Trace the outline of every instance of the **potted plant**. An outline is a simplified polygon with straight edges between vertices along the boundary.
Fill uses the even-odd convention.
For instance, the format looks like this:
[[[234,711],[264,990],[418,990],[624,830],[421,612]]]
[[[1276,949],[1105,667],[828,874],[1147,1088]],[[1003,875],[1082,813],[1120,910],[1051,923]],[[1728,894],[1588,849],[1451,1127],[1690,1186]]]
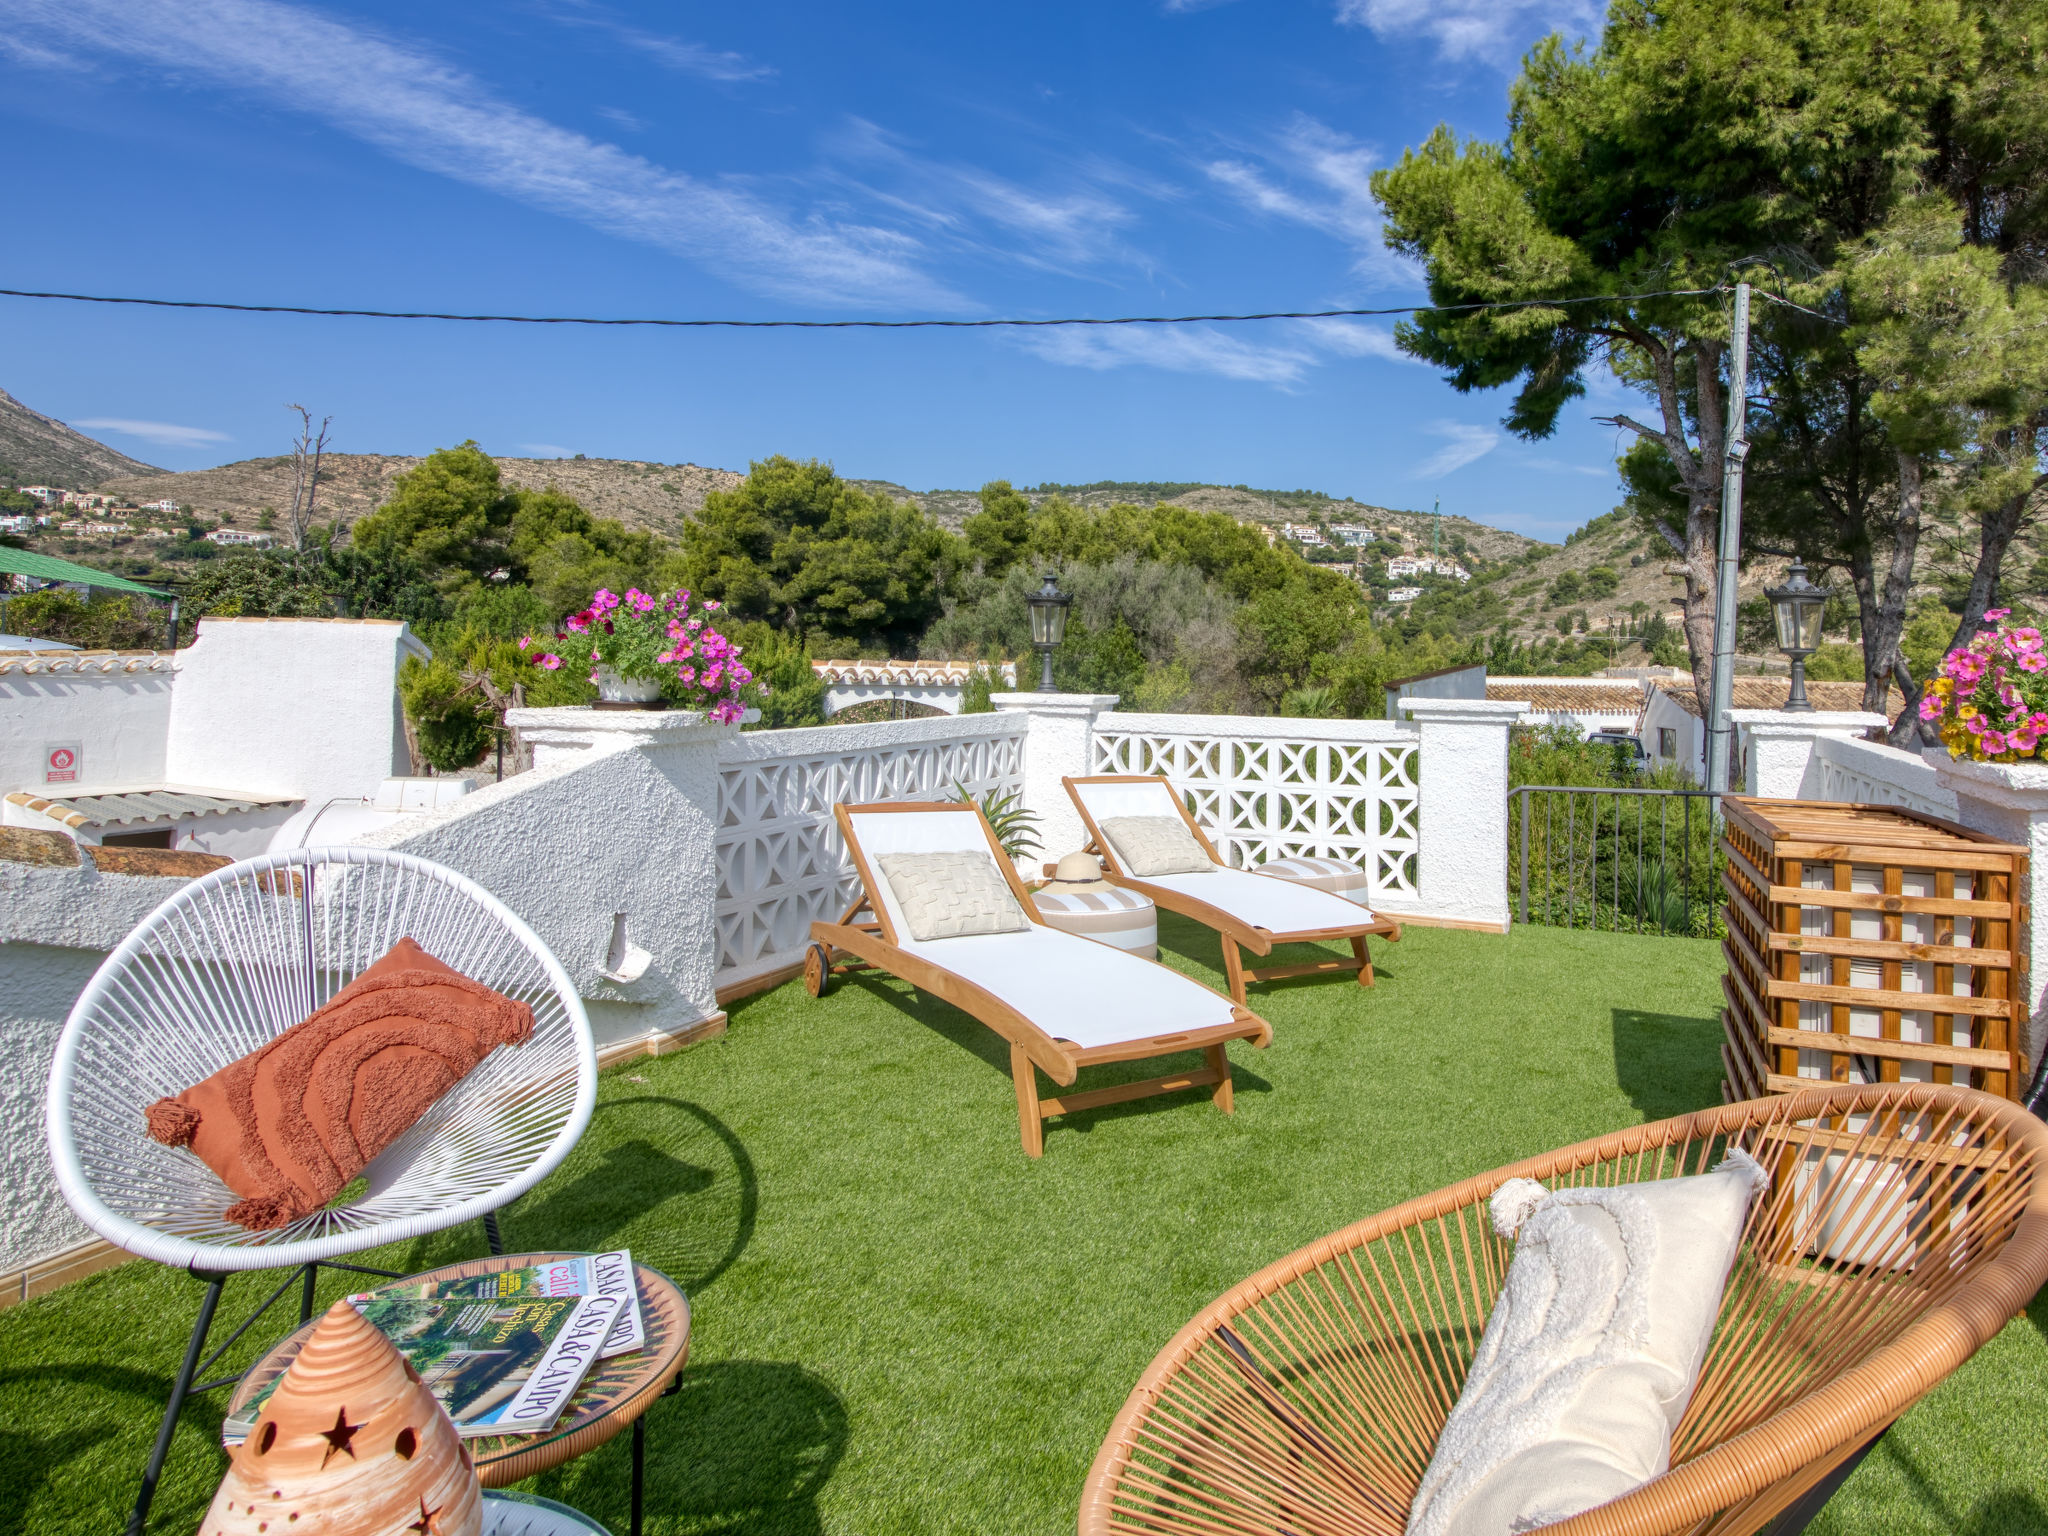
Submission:
[[[1921,719],[1935,724],[1953,760],[2009,763],[2038,757],[2048,745],[2048,653],[2038,628],[2005,626],[2010,609],[1986,611],[1984,621],[1997,627],[1979,632],[1968,644],[1948,652],[1920,703]]]
[[[656,596],[631,588],[622,598],[602,588],[595,593],[588,608],[569,617],[555,638],[563,650],[578,650],[588,641],[591,677],[601,696],[597,707],[659,709],[672,704],[703,712],[713,721],[726,724],[743,718],[742,691],[754,676],[741,661],[742,650],[712,626],[721,605],[715,599],[693,605],[689,591],[675,591]],[[535,656],[536,665],[552,672],[565,664],[563,655],[544,651]],[[520,641],[522,651],[538,643],[530,635]]]

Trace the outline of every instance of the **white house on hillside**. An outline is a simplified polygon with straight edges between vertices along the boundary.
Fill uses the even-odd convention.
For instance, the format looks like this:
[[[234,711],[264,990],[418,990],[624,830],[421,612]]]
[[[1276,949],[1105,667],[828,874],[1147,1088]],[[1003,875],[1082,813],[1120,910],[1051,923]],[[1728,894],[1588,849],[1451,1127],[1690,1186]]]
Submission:
[[[975,671],[996,664],[953,661],[905,661],[823,660],[812,662],[814,672],[827,683],[823,711],[827,718],[856,704],[893,699],[923,705],[945,714],[960,714],[967,682]],[[999,687],[1016,686],[1016,664],[1004,663],[996,668]]]
[[[341,841],[417,808],[421,793],[438,803],[469,788],[468,779],[413,780],[396,689],[398,666],[427,649],[397,621],[209,618],[201,620],[196,643],[179,652],[22,650],[0,653],[0,825],[63,833],[81,844],[189,849],[241,858],[301,842],[317,827],[320,841]]]
[[[1657,765],[1674,764],[1688,770],[1696,782],[1706,782],[1706,729],[1695,687],[1689,679],[1647,681],[1640,737],[1646,752]],[[1781,710],[1790,692],[1789,677],[1749,677],[1732,678],[1731,708]],[[1818,711],[1861,711],[1864,684],[1857,682],[1807,680],[1806,693]],[[1895,687],[1887,690],[1884,713],[1894,719],[1903,702]],[[1732,777],[1739,784],[1744,778],[1739,763]]]
[[[1504,676],[1487,678],[1485,695],[1489,700],[1522,702],[1526,707],[1519,723],[1530,725],[1572,724],[1584,736],[1603,731],[1635,735],[1643,714],[1645,691],[1642,681],[1601,677],[1530,677]]]

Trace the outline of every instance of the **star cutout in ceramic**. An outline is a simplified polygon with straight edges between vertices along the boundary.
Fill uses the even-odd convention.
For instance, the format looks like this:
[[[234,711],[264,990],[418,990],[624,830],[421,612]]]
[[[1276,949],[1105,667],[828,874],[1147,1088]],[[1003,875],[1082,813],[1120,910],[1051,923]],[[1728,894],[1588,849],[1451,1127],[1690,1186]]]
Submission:
[[[439,1536],[443,1528],[438,1518],[441,1511],[440,1507],[429,1509],[423,1496],[420,1501],[420,1519],[405,1529],[420,1536]]]
[[[345,1405],[338,1412],[334,1428],[320,1432],[330,1445],[322,1460],[323,1469],[336,1452],[345,1452],[353,1459],[357,1458],[352,1443],[353,1437],[361,1427],[360,1423],[351,1424],[346,1419]]]

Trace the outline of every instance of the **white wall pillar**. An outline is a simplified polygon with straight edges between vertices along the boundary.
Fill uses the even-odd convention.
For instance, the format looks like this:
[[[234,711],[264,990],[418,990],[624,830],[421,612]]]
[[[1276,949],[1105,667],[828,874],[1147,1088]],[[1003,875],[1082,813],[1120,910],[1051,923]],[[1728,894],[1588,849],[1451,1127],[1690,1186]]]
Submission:
[[[1944,760],[1936,760],[1937,782],[1957,795],[1959,821],[1972,829],[2030,850],[2029,889],[2020,895],[2029,908],[2029,921],[2021,925],[2021,939],[2030,957],[2043,957],[2043,963],[2033,965],[2027,977],[2027,1019],[2021,1046],[2031,1070],[2048,1041],[2048,999],[2044,999],[2048,974],[2048,763],[2033,761],[2005,764]]]
[[[1088,842],[1087,832],[1061,782],[1064,776],[1082,776],[1091,773],[1091,748],[1095,719],[1115,706],[1119,696],[1066,693],[1019,692],[991,695],[997,711],[1025,713],[1029,718],[1024,752],[1023,793],[1025,808],[1038,815],[1043,861],[1052,861],[1080,849]]]
[[[1781,710],[1739,709],[1729,711],[1745,766],[1744,794],[1780,799],[1825,798],[1820,792],[1816,746],[1822,739],[1857,740],[1872,728],[1882,729],[1890,723],[1882,714],[1862,712],[1788,712]]]
[[[1525,706],[1517,701],[1411,698],[1400,703],[1420,728],[1417,897],[1398,903],[1383,898],[1374,904],[1397,916],[1404,909],[1419,915],[1506,931],[1510,920],[1507,892],[1507,808],[1509,735]]]
[[[356,840],[433,859],[476,880],[529,923],[560,960],[585,1000],[600,1053],[642,1040],[657,1050],[663,1041],[710,1032],[723,1018],[716,1001],[718,871],[714,847],[719,815],[719,748],[738,732],[692,711],[609,711],[583,707],[508,711],[507,722],[534,746],[536,768]],[[643,973],[624,982],[604,974],[616,913],[626,914],[626,941],[652,956]]]

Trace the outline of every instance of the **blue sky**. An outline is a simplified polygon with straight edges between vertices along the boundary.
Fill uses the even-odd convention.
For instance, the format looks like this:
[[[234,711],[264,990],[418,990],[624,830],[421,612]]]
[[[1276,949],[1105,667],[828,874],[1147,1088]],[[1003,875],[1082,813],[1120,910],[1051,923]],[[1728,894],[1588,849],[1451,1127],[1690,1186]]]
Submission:
[[[1518,55],[1552,26],[1583,33],[1593,16],[1583,0],[1050,0],[1032,6],[511,0],[307,5],[288,0],[0,0],[0,119],[14,237],[0,256],[0,287],[366,308],[764,318],[1110,315],[1391,305],[1421,298],[1419,277],[1383,249],[1365,178],[1445,120],[1462,133],[1498,136]],[[289,400],[333,416],[342,451],[418,452],[471,437],[498,454],[582,453],[732,466],[779,451],[923,489],[1010,480],[1176,479],[1315,488],[1394,506],[1443,508],[1552,540],[1615,504],[1613,385],[1574,407],[1552,440],[1523,445],[1501,431],[1502,396],[1461,396],[1393,348],[1387,321],[1001,333],[599,331],[161,312],[0,299],[0,387],[149,461],[184,469],[286,449]]]

